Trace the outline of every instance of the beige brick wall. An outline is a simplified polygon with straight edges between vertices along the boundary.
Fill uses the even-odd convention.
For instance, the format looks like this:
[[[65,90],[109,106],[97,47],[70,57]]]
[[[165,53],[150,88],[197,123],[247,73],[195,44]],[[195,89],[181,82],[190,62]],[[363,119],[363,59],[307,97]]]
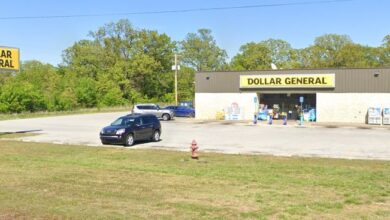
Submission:
[[[240,119],[245,120],[252,120],[254,115],[255,107],[254,101],[254,97],[258,97],[256,93],[196,93],[195,97],[196,119],[215,119],[217,111],[226,110],[231,107],[233,103],[237,103],[240,109],[241,115]]]
[[[367,108],[371,107],[390,107],[390,93],[317,93],[317,122],[341,122],[366,123]],[[231,107],[232,103],[237,103],[240,109],[242,120],[252,120],[255,109],[255,105],[253,99],[258,95],[255,93],[195,93],[196,119],[215,119],[217,111],[226,110]]]
[[[368,107],[390,107],[390,93],[317,93],[317,122],[347,122],[366,123],[366,119],[367,111]]]

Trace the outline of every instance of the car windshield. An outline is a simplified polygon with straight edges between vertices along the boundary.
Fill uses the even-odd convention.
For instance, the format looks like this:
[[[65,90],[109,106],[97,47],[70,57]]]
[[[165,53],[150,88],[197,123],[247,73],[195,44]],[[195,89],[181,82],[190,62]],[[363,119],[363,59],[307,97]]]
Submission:
[[[119,118],[112,123],[110,124],[113,126],[121,126],[133,124],[135,120],[135,118],[132,118],[123,117]]]

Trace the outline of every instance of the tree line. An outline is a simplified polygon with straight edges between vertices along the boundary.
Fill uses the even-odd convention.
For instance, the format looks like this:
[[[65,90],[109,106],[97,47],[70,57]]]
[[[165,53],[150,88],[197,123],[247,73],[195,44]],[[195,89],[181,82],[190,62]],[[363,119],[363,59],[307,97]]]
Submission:
[[[12,113],[42,111],[60,111],[94,107],[117,106],[140,102],[174,102],[174,77],[172,67],[175,53],[179,54],[181,68],[178,79],[179,100],[194,100],[194,76],[197,71],[262,70],[270,69],[272,64],[281,69],[330,68],[357,68],[390,67],[390,35],[385,36],[382,45],[377,48],[354,43],[348,35],[326,34],[315,38],[313,44],[303,49],[295,49],[286,41],[279,39],[270,39],[258,42],[251,42],[241,46],[239,52],[229,60],[226,51],[218,46],[210,29],[200,29],[194,33],[190,33],[181,41],[173,41],[168,35],[152,30],[134,28],[128,20],[119,20],[105,25],[89,33],[89,39],[82,39],[63,51],[63,63],[55,66],[37,61],[26,61],[22,63],[20,73],[1,73],[0,78],[0,113]]]

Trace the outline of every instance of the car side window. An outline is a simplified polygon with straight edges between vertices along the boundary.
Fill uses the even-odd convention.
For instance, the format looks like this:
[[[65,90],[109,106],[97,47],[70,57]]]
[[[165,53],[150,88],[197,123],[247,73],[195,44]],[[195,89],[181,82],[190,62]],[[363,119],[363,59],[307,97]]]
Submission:
[[[130,125],[132,121],[128,118],[124,120],[124,125],[126,125],[126,126]]]
[[[135,120],[135,124],[138,125],[143,125],[144,124],[142,118],[136,118]]]

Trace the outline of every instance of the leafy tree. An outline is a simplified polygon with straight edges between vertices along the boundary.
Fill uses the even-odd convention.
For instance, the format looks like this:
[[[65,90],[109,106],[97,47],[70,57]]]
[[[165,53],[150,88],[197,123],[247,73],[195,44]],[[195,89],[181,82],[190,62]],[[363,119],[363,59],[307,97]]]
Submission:
[[[107,75],[99,79],[97,83],[98,95],[98,104],[96,104],[100,107],[107,106],[114,106],[126,104],[126,100],[122,97],[122,92],[118,85],[113,81],[109,80],[105,80],[107,76]]]
[[[82,40],[77,42],[72,46],[63,52],[63,59],[65,66],[66,64],[67,71],[71,71],[77,73],[77,77],[91,77],[96,79],[98,74],[106,69],[107,63],[109,59],[104,50],[99,43],[95,41],[86,40]]]
[[[117,56],[124,59],[128,59],[132,56],[138,52],[136,47],[134,47],[139,39],[138,36],[138,30],[134,29],[132,25],[127,19],[122,19],[115,23],[112,22],[105,25],[94,32],[90,32],[90,36],[98,43],[104,48],[107,58],[105,59],[112,58],[114,63]]]
[[[78,106],[77,103],[77,97],[72,87],[67,87],[62,91],[56,94],[55,99],[55,110],[70,110],[74,109]]]
[[[313,46],[309,47],[310,53],[312,54],[311,59],[311,68],[320,68],[339,67],[343,67],[342,62],[339,54],[342,48],[345,46],[353,43],[349,36],[345,35],[329,34],[324,35],[316,38]]]
[[[160,83],[159,80],[161,76],[162,77],[164,73],[158,71],[161,67],[157,61],[152,57],[145,54],[138,54],[133,57],[129,62],[129,66],[131,70],[130,76],[128,80],[131,79],[131,83],[132,87],[136,89],[140,94],[150,97],[157,97],[161,94],[159,92],[160,86],[159,88]]]
[[[340,67],[359,68],[377,67],[380,65],[379,60],[379,56],[380,56],[379,52],[376,48],[372,48],[367,46],[362,46],[358,44],[347,44],[341,49],[337,55],[337,59],[340,63]]]
[[[27,61],[22,64],[20,73],[16,75],[16,79],[20,82],[28,82],[32,85],[34,90],[44,98],[47,109],[52,110],[54,107],[54,95],[60,88],[61,80],[61,76],[57,73],[57,69],[53,66],[49,64],[45,64],[38,61],[33,60],[31,61]]]
[[[173,51],[176,47],[174,42],[165,34],[160,34],[155,31],[135,29],[128,20],[119,20],[118,22],[106,24],[94,32],[89,32],[93,40],[83,40],[76,43],[71,47],[64,51],[64,60],[65,68],[63,73],[76,73],[76,78],[91,77],[96,81],[96,85],[97,99],[105,97],[107,93],[119,95],[118,101],[110,102],[107,101],[99,102],[99,105],[118,103],[126,103],[122,100],[126,99],[131,102],[136,102],[140,97],[159,98],[164,97],[165,94],[173,91],[173,83],[170,83],[171,79],[166,73],[170,72],[173,58]],[[86,97],[77,100],[81,106],[85,105]],[[112,93],[108,85],[115,87]],[[94,103],[88,102],[88,106]],[[80,95],[76,89],[79,99]]]
[[[383,43],[381,47],[379,48],[380,52],[380,59],[381,65],[388,67],[390,67],[390,35],[386,35],[383,40]]]
[[[170,68],[173,60],[173,52],[175,45],[167,35],[159,33],[155,31],[143,30],[138,30],[134,29],[128,20],[121,20],[116,23],[110,23],[101,28],[97,31],[90,34],[98,44],[99,43],[103,49],[106,57],[108,61],[106,67],[106,72],[110,75],[110,79],[118,83],[120,89],[123,97],[129,100],[134,100],[133,96],[160,97],[165,94],[161,92],[172,91],[174,84],[168,84],[166,80],[165,73],[170,72]],[[134,94],[135,91],[140,94]]]
[[[142,101],[149,102],[172,102],[174,98],[174,75],[170,68],[173,62],[173,52],[178,50],[181,54],[182,66],[178,76],[178,82],[179,100],[192,100],[194,96],[194,79],[195,71],[236,70],[254,70],[269,69],[272,62],[280,68],[313,68],[368,67],[390,66],[390,35],[385,36],[381,47],[371,47],[353,43],[351,39],[345,35],[327,34],[316,38],[313,45],[302,49],[294,50],[288,42],[278,39],[270,39],[256,43],[249,43],[242,45],[238,54],[234,56],[230,64],[225,63],[227,56],[225,51],[217,46],[210,30],[201,29],[196,33],[189,33],[184,40],[180,42],[179,49],[168,35],[145,29],[135,29],[128,20],[121,20],[117,22],[108,24],[89,34],[93,39],[77,41],[63,52],[63,64],[58,67],[36,61],[27,61],[22,63],[20,73],[1,73],[0,78],[0,112],[4,113],[49,110],[70,110],[81,107],[108,106],[120,105]]]
[[[264,45],[269,49],[272,62],[273,63],[279,68],[284,69],[289,69],[294,68],[299,66],[299,64],[297,61],[297,51],[293,49],[289,43],[283,40],[279,39],[267,39],[269,40],[262,41],[259,43]]]
[[[235,70],[256,70],[269,69],[271,65],[272,60],[271,53],[270,49],[265,45],[261,43],[252,43],[254,42],[243,45],[240,49],[240,53],[238,54],[234,57],[233,58],[231,62],[231,68]]]
[[[390,48],[390,34],[388,35],[387,35],[383,38],[382,43],[383,43],[382,46],[385,47]]]
[[[183,66],[180,71],[178,75],[178,99],[182,101],[190,101],[194,99],[195,91],[195,73],[194,69],[187,67]],[[174,95],[172,92],[172,97],[171,101],[175,100],[174,99]],[[166,99],[167,102],[170,99]]]
[[[170,71],[174,57],[173,51],[176,50],[176,43],[172,41],[168,35],[164,34],[159,34],[157,31],[143,30],[138,33],[140,41],[136,42],[138,43],[137,47],[140,48],[138,53],[142,53],[154,58],[159,65],[159,72],[163,72]]]
[[[57,110],[55,111],[70,110],[75,109],[80,106],[77,102],[77,97],[75,89],[79,79],[77,76],[77,73],[72,72],[67,69],[63,74],[56,90],[54,93],[54,102],[53,106],[51,106],[49,110]]]
[[[191,33],[187,34],[185,40],[181,41],[180,48],[181,55],[182,55],[181,59],[184,64],[189,66],[197,71],[213,71],[221,69],[226,63],[227,55],[226,51],[218,47],[214,38],[211,34],[211,30],[207,29],[199,29],[197,33]]]
[[[308,48],[298,49],[296,51],[297,57],[297,61],[299,64],[300,68],[314,68],[312,65],[312,57],[314,56],[312,47],[306,47]]]
[[[97,94],[96,81],[91,78],[86,78],[86,77],[78,80],[76,84],[75,92],[77,99],[77,103],[79,103],[79,106],[84,107],[92,107],[96,106],[97,102]]]
[[[1,72],[0,70],[0,86],[6,84],[4,83],[8,83],[6,82],[13,77],[12,74],[13,73],[7,72]]]

